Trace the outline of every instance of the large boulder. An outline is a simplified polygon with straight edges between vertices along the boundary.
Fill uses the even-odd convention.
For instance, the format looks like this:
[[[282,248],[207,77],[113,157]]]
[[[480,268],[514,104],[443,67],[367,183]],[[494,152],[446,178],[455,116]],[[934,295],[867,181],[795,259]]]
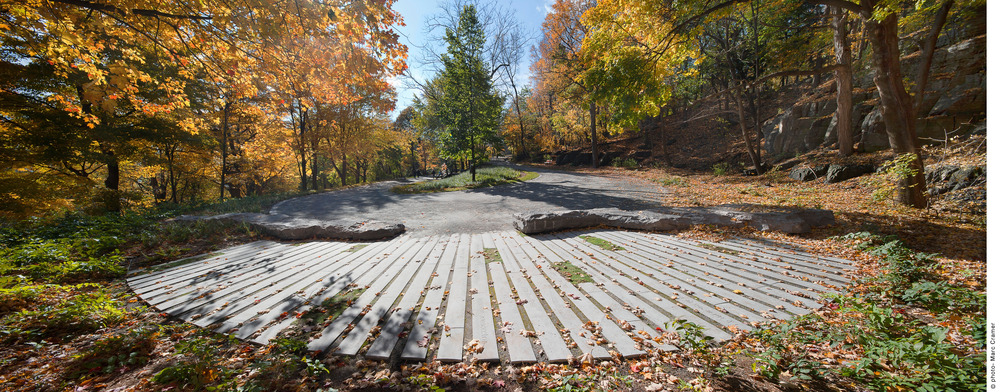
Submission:
[[[858,177],[866,174],[875,173],[875,166],[865,164],[859,165],[849,165],[831,164],[828,169],[826,174],[828,183],[835,183]]]
[[[570,210],[534,213],[519,213],[514,215],[516,229],[526,234],[533,234],[563,230],[596,227],[610,227],[624,229],[655,231],[683,230],[694,225],[710,225],[728,227],[748,226],[763,231],[777,231],[794,234],[807,233],[814,227],[829,225],[835,223],[832,211],[815,209],[788,209],[757,211],[750,206],[738,205],[723,205],[712,207],[675,208],[658,211],[625,211],[613,208],[582,210]]]
[[[807,167],[800,167],[792,170],[789,174],[790,178],[800,181],[811,181],[823,176],[826,175],[829,165],[821,165],[823,166]]]
[[[393,237],[405,231],[405,225],[398,223],[388,223],[377,221],[326,221],[303,218],[298,218],[285,215],[269,215],[253,213],[231,213],[212,216],[190,216],[186,215],[173,219],[177,222],[187,222],[213,220],[226,221],[241,224],[246,224],[264,234],[283,240],[327,239],[346,240],[359,240],[363,241],[383,239]]]

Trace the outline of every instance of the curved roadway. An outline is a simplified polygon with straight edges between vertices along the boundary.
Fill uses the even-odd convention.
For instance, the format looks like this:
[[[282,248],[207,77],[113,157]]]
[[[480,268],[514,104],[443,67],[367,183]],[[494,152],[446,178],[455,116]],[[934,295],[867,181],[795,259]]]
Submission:
[[[518,169],[538,172],[540,177],[526,182],[464,191],[418,194],[393,194],[388,189],[402,182],[388,181],[345,190],[322,193],[288,200],[274,206],[269,213],[302,218],[328,220],[375,220],[393,223],[403,223],[410,234],[429,235],[456,233],[481,233],[512,229],[514,212],[544,212],[568,209],[617,208],[624,210],[653,209],[661,206],[661,195],[666,188],[639,180],[625,181],[611,177],[573,172],[551,170],[535,167],[517,167]]]

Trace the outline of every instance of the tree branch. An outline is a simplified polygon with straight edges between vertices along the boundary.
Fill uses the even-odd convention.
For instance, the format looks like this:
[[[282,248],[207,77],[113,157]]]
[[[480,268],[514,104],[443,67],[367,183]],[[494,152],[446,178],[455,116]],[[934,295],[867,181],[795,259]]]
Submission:
[[[51,1],[97,11],[118,13],[124,15],[130,12],[134,14],[149,17],[161,17],[173,19],[206,20],[211,20],[212,16],[198,15],[189,15],[173,14],[151,9],[122,9],[110,4],[103,4],[97,3],[87,0],[51,0]]]
[[[846,0],[805,0],[806,2],[819,5],[824,5],[832,7],[836,7],[860,14],[866,18],[871,17],[871,10],[866,9],[859,4]]]

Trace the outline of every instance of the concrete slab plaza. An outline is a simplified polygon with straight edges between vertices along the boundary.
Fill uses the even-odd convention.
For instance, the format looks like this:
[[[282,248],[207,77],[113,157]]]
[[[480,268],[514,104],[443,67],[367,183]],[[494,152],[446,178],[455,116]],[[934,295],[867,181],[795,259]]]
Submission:
[[[131,272],[127,282],[137,294],[157,309],[206,328],[265,344],[290,328],[309,331],[309,349],[379,359],[462,361],[472,359],[517,363],[542,361],[559,362],[590,352],[597,360],[618,354],[628,357],[642,356],[649,350],[674,349],[659,338],[679,318],[702,326],[706,335],[719,339],[731,338],[734,328],[749,329],[756,322],[794,317],[820,307],[820,294],[837,290],[850,280],[844,274],[853,268],[847,260],[811,255],[774,242],[741,239],[713,242],[691,240],[665,234],[605,230],[589,230],[527,237],[515,231],[425,236],[405,235],[389,241],[372,243],[316,242],[289,244],[260,241],[162,267]],[[334,298],[345,298],[347,292],[352,299],[342,312],[315,325],[304,325],[298,317]]]

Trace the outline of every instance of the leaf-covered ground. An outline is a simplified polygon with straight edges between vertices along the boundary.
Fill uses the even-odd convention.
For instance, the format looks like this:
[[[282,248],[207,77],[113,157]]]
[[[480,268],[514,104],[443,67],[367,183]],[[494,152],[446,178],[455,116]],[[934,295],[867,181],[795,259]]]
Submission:
[[[282,340],[267,346],[245,343],[182,323],[145,306],[123,283],[123,267],[155,264],[259,238],[242,227],[206,224],[191,226],[158,223],[168,215],[130,215],[114,218],[69,217],[51,222],[4,227],[0,265],[0,390],[22,391],[101,390],[134,391],[191,390],[295,391],[408,389],[413,390],[620,390],[773,391],[794,389],[895,391],[925,387],[929,390],[975,390],[984,382],[985,218],[979,213],[939,204],[927,211],[907,210],[875,197],[887,182],[873,175],[836,184],[794,182],[781,173],[755,177],[690,173],[673,170],[611,168],[585,171],[622,177],[667,189],[664,204],[685,206],[742,203],[750,208],[789,207],[827,208],[836,212],[837,225],[802,236],[700,227],[678,234],[702,239],[732,236],[767,238],[788,242],[814,252],[855,260],[854,284],[811,315],[739,333],[735,339],[719,344],[706,339],[696,327],[680,323],[660,337],[682,349],[638,359],[599,361],[584,355],[567,364],[500,365],[469,362],[457,364],[380,362],[307,352],[301,340]]]

